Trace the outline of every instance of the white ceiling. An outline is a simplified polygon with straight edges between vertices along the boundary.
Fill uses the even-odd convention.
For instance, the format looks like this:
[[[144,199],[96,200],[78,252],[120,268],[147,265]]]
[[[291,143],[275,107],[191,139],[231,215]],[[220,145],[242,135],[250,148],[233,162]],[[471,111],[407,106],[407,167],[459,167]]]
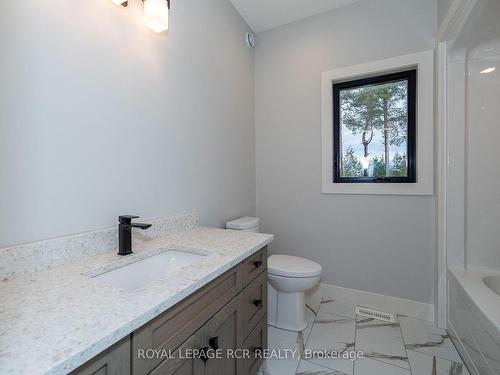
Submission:
[[[274,28],[294,21],[321,13],[356,2],[357,0],[230,0],[252,29],[256,33]]]

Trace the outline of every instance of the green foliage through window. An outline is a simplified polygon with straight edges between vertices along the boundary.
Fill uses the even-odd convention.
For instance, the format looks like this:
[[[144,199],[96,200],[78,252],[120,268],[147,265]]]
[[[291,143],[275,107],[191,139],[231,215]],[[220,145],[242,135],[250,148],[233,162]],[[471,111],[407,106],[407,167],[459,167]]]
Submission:
[[[394,74],[343,83],[334,85],[335,117],[335,163],[337,182],[346,182],[360,179],[366,182],[415,182],[415,127],[416,95],[415,70]]]

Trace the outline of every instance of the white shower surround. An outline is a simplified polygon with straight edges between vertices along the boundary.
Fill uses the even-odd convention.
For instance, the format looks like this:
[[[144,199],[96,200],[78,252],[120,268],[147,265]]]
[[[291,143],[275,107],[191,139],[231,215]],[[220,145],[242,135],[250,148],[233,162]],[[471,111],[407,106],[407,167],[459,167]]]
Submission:
[[[448,329],[471,373],[478,374],[500,374],[500,296],[484,283],[485,277],[500,277],[500,259],[498,252],[500,241],[498,230],[500,199],[495,188],[500,182],[500,177],[494,172],[498,158],[498,147],[491,147],[493,140],[500,136],[498,98],[500,94],[500,75],[495,70],[489,74],[482,73],[487,67],[500,66],[500,29],[498,22],[500,3],[486,0],[454,0],[439,32],[438,65],[438,99],[444,98],[438,105],[438,231],[439,285],[438,318],[441,326],[445,319]]]

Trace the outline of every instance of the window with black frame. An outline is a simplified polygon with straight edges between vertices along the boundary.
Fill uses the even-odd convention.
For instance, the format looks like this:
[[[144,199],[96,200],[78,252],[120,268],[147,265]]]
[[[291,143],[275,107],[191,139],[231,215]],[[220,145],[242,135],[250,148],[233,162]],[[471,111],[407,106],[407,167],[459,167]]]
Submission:
[[[334,114],[334,170],[334,183],[416,183],[416,69],[333,84]]]

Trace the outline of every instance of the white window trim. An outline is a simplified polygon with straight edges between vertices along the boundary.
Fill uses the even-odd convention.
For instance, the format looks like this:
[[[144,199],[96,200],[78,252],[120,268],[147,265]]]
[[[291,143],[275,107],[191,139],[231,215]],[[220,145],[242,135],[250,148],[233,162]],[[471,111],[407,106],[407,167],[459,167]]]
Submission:
[[[421,52],[372,62],[364,64],[331,70],[322,73],[322,192],[326,194],[380,194],[403,195],[433,195],[434,191],[433,173],[434,153],[434,50],[430,50]],[[333,183],[333,92],[332,85],[335,83],[400,71],[413,67],[417,67],[417,120],[416,139],[417,183]]]

